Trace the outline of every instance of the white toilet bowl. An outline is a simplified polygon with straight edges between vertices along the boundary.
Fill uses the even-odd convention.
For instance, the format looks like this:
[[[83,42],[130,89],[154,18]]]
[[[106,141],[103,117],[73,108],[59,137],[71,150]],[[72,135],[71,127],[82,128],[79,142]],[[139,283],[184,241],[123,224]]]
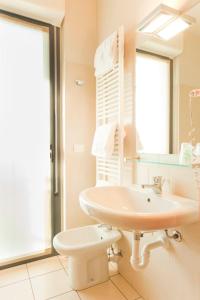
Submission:
[[[121,238],[121,233],[116,230],[109,230],[98,225],[91,225],[78,228],[68,230],[61,232],[54,237],[53,242],[54,247],[59,254],[64,255],[69,257],[68,273],[70,281],[71,287],[76,290],[80,290],[99,283],[106,281],[108,278],[108,264],[107,249],[115,242]]]

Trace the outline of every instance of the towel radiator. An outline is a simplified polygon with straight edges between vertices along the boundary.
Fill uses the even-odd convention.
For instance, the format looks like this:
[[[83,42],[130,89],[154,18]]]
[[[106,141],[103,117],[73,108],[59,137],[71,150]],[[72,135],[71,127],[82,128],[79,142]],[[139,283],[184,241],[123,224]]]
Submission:
[[[112,157],[108,158],[98,157],[96,159],[96,185],[118,185],[122,184],[123,176],[123,164],[124,150],[123,143],[124,137],[123,114],[123,105],[124,101],[123,96],[124,85],[123,87],[124,75],[124,31],[122,26],[117,31],[117,56],[118,58],[116,63],[111,70],[102,75],[96,76],[96,126],[98,126],[112,122],[117,122],[118,125],[115,136],[115,142],[114,151]]]

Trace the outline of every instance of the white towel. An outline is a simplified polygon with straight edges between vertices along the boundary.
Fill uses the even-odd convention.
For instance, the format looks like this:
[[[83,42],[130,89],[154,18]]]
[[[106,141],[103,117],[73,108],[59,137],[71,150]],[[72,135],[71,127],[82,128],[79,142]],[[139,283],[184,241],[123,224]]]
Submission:
[[[115,185],[114,184],[108,181],[104,180],[98,180],[96,184],[96,187],[111,186]]]
[[[95,76],[103,75],[105,73],[111,70],[116,63],[118,58],[117,51],[117,32],[114,32],[100,44],[96,51],[95,56],[94,62],[95,72]]]
[[[115,123],[112,123],[108,124],[102,125],[98,127],[97,128],[95,132],[92,148],[92,151],[91,151],[94,156],[96,156],[108,158],[113,154],[115,141],[115,133],[117,128],[117,124]]]

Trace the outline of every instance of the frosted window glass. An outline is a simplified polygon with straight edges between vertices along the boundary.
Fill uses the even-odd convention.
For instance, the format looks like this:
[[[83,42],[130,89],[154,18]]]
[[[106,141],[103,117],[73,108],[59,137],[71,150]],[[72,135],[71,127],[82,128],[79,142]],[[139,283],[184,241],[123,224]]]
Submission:
[[[137,144],[137,152],[152,153],[169,154],[169,118],[170,96],[170,64],[169,60],[163,59],[146,54],[137,53],[136,62],[136,122]]]
[[[0,24],[0,261],[6,259],[11,259],[38,252],[50,247],[51,241],[50,198],[50,163],[49,156],[50,134],[50,95],[49,64],[48,47],[49,49],[48,33],[39,28],[27,26],[23,23],[17,23],[11,20],[0,19]]]

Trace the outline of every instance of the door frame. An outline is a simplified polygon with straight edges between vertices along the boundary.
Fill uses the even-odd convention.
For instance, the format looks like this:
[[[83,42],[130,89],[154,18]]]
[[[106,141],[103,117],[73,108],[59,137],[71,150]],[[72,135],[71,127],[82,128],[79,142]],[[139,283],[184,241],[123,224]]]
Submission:
[[[26,22],[32,24],[38,25],[42,27],[48,28],[49,32],[49,59],[50,81],[50,144],[50,148],[51,178],[51,234],[52,232],[51,241],[51,248],[36,254],[26,256],[22,258],[18,258],[9,260],[4,264],[0,265],[0,270],[10,267],[57,255],[53,247],[53,236],[61,230],[61,162],[61,134],[60,136],[61,128],[61,89],[60,66],[60,28],[59,28],[47,23],[0,9],[0,16],[2,15],[6,16]]]

